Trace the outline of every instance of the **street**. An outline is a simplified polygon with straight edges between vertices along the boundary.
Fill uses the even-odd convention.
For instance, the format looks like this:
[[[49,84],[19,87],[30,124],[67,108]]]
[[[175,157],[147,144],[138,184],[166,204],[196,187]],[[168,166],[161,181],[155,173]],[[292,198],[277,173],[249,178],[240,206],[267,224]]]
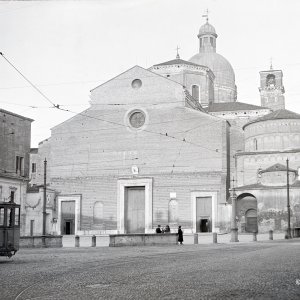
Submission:
[[[133,247],[110,248],[106,247],[88,248],[22,249],[11,259],[0,257],[0,299],[155,299],[300,299],[300,239],[286,241],[254,242],[249,243],[171,246]]]

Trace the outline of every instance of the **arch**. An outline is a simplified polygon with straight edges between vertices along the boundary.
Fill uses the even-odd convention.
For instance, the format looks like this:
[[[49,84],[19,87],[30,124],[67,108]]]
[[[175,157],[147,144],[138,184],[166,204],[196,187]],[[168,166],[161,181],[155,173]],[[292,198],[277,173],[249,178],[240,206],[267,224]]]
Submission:
[[[268,74],[266,78],[266,85],[269,87],[271,87],[275,85],[275,75],[273,74]]]
[[[247,193],[243,193],[237,197],[237,216],[240,221],[240,225],[239,230],[242,232],[257,232],[258,228],[257,221],[257,200],[255,196],[253,194],[246,192]]]
[[[93,223],[96,224],[102,224],[103,222],[104,216],[103,203],[100,201],[98,201],[94,203],[93,212]]]
[[[193,84],[191,88],[191,93],[193,98],[200,102],[200,89],[199,85]]]
[[[169,202],[168,207],[168,223],[171,224],[177,223],[178,219],[178,204],[177,200],[173,199],[172,198]]]

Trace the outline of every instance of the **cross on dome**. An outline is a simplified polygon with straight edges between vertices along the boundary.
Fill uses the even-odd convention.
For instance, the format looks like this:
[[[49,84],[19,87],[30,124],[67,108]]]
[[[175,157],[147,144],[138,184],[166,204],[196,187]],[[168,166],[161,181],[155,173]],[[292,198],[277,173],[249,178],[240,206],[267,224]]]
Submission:
[[[179,49],[180,49],[178,45],[176,48],[177,53],[176,58],[176,59],[180,59],[179,53]]]
[[[209,19],[208,16],[209,12],[207,8],[206,11],[204,15],[202,15],[202,17],[206,17],[206,18],[207,24]]]

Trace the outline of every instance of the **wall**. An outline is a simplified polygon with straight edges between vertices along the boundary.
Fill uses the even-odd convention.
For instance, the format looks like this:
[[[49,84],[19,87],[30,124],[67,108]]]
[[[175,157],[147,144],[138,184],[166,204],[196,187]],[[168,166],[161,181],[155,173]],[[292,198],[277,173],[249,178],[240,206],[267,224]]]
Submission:
[[[254,123],[249,125],[245,127],[245,151],[266,151],[275,150],[300,149],[300,120],[294,119],[296,120],[290,119],[283,120],[279,119],[280,120],[273,120],[261,122]],[[254,140],[258,141],[257,142],[257,148],[255,148],[255,144]]]
[[[237,211],[239,220],[241,216],[240,211],[242,210],[246,211],[247,209],[252,208],[257,209],[258,217],[258,228],[259,232],[267,232],[270,230],[281,232],[287,229],[287,222],[288,218],[287,209],[287,191],[285,186],[281,188],[263,188],[254,190],[244,190],[244,192],[252,194],[257,200],[257,207],[253,207],[251,201],[247,203],[242,204],[238,202]],[[290,195],[291,225],[292,228],[296,227],[300,227],[300,188],[290,187]],[[242,194],[243,192],[239,190],[238,194]]]
[[[153,225],[168,222],[167,208],[171,192],[176,192],[180,211],[180,222],[182,226],[191,226],[191,192],[199,190],[218,192],[218,203],[224,206],[226,199],[228,144],[227,135],[228,125],[225,121],[207,114],[184,106],[184,88],[178,84],[153,73],[137,67],[123,74],[92,91],[92,105],[90,109],[53,128],[49,143],[51,152],[49,161],[50,187],[61,195],[79,194],[82,198],[81,211],[81,231],[95,230],[102,231],[116,230],[117,214],[117,178],[132,178],[132,167],[138,167],[136,178],[153,177]],[[143,111],[146,119],[141,129],[132,128],[128,120],[130,112],[137,109]],[[93,223],[93,208],[96,201],[103,202],[105,220],[101,225]],[[142,79],[142,87],[136,90],[131,87],[132,79]]]
[[[0,148],[0,172],[6,171],[6,173],[20,175],[28,178],[29,172],[29,154],[30,150],[31,130],[31,123],[33,120],[23,117],[7,111],[0,109],[0,135],[1,139]],[[16,174],[16,156],[20,156],[24,158],[23,165],[23,172],[20,174]]]

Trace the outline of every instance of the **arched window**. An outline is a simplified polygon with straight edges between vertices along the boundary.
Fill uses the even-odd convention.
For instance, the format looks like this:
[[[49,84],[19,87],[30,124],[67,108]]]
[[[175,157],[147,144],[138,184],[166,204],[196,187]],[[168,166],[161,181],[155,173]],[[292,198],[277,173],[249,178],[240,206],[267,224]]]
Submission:
[[[177,223],[178,219],[178,204],[176,200],[174,199],[173,199],[169,201],[168,210],[168,220],[169,224],[176,223]]]
[[[200,96],[199,90],[199,86],[197,85],[192,85],[192,97],[198,101],[200,100],[199,94]]]
[[[94,203],[93,214],[93,223],[96,224],[102,224],[103,222],[103,218],[104,220],[103,215],[104,215],[103,212],[103,203],[99,201],[98,201]]]
[[[275,85],[275,75],[273,74],[269,74],[268,76],[267,74],[266,81],[266,85],[269,87],[274,87]]]

